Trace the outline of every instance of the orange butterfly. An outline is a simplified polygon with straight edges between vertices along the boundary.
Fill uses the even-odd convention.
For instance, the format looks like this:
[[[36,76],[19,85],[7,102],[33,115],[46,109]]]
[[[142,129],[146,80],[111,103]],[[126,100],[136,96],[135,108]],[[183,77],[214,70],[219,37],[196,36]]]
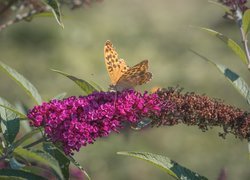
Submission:
[[[148,72],[147,73],[148,67],[148,60],[144,60],[141,62],[132,67],[128,67],[123,59],[119,59],[118,54],[115,50],[111,42],[109,40],[105,42],[104,51],[104,55],[106,67],[111,80],[111,89],[113,89],[117,91],[120,91],[124,89],[134,88],[135,86],[144,84],[151,80],[152,76],[152,73]]]

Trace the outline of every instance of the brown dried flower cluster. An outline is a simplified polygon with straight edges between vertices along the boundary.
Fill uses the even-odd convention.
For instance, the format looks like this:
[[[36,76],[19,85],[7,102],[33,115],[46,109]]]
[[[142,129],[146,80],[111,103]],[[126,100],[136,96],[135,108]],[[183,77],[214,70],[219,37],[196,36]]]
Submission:
[[[158,96],[166,101],[169,101],[173,104],[175,104],[175,106],[171,112],[167,111],[161,112],[160,118],[155,118],[153,124],[157,126],[165,125],[168,126],[175,125],[181,123],[188,125],[197,125],[202,131],[206,131],[210,128],[217,126],[223,127],[223,132],[218,134],[223,137],[224,137],[229,133],[233,134],[237,137],[243,139],[250,139],[250,113],[243,111],[238,108],[228,105],[224,104],[221,100],[213,99],[206,96],[198,95],[194,93],[181,93],[182,89],[178,88],[170,88],[168,89],[162,89],[157,91]]]

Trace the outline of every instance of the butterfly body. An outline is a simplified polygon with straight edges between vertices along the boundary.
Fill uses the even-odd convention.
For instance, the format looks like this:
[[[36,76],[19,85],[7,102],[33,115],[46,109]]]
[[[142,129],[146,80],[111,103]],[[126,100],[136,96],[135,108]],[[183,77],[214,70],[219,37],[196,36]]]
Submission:
[[[152,76],[152,75],[148,70],[148,60],[144,60],[137,64],[131,67],[127,66],[124,60],[119,58],[118,55],[110,41],[106,41],[104,48],[104,55],[106,67],[111,80],[111,90],[117,91],[121,91],[125,89],[128,89],[136,87],[135,86],[144,84],[151,80]]]

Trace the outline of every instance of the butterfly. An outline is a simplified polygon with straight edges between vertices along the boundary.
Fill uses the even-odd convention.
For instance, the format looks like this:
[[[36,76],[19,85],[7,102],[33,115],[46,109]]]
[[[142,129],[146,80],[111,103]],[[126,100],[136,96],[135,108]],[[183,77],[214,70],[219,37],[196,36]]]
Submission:
[[[148,60],[144,60],[137,64],[131,67],[127,66],[124,59],[119,59],[118,54],[113,46],[113,45],[109,40],[105,42],[104,51],[104,55],[106,67],[111,80],[111,84],[110,88],[113,90],[117,91],[121,91],[125,89],[128,89],[133,88],[138,85],[141,85],[150,81],[152,77],[152,73],[148,71]]]

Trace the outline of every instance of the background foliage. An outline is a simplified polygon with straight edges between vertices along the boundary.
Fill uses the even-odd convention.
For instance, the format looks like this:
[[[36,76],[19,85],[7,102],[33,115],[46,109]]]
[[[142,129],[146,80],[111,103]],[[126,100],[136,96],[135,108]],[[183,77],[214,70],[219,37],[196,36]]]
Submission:
[[[22,22],[9,27],[0,33],[0,52],[2,61],[17,70],[31,81],[40,91],[43,96],[49,98],[61,92],[68,92],[68,96],[82,93],[74,83],[49,70],[49,68],[59,69],[87,80],[92,80],[106,88],[110,82],[103,62],[103,43],[108,39],[112,40],[120,56],[127,60],[128,65],[132,65],[143,59],[149,59],[150,68],[154,76],[150,83],[140,88],[150,90],[153,86],[165,87],[179,85],[187,91],[192,91],[221,99],[230,104],[247,110],[247,105],[245,101],[214,67],[193,54],[187,49],[192,48],[218,63],[225,64],[244,78],[249,85],[250,81],[249,76],[245,65],[221,42],[211,36],[189,27],[191,25],[207,27],[213,29],[231,37],[236,41],[240,39],[238,30],[235,24],[222,18],[223,14],[222,10],[206,1],[194,0],[184,1],[157,0],[153,3],[149,1],[137,0],[130,1],[112,0],[94,4],[89,8],[81,9],[74,11],[63,9],[63,21],[65,28],[61,29],[55,22],[53,18],[46,18],[40,17],[36,18],[30,23]],[[203,133],[196,128],[177,126],[166,128],[156,128],[138,132],[124,132],[122,137],[114,134],[108,138],[99,140],[93,145],[88,146],[75,155],[77,159],[89,173],[93,179],[149,179],[153,177],[157,179],[166,179],[166,174],[144,162],[115,155],[116,151],[145,151],[168,156],[185,166],[211,179],[215,179],[218,175],[221,168],[225,168],[230,179],[246,179],[250,176],[248,154],[246,143],[229,136],[224,140],[217,136],[218,131],[214,129],[207,133]],[[0,94],[11,102],[22,101],[32,106],[27,97],[5,74],[1,72],[0,81],[1,81]]]

